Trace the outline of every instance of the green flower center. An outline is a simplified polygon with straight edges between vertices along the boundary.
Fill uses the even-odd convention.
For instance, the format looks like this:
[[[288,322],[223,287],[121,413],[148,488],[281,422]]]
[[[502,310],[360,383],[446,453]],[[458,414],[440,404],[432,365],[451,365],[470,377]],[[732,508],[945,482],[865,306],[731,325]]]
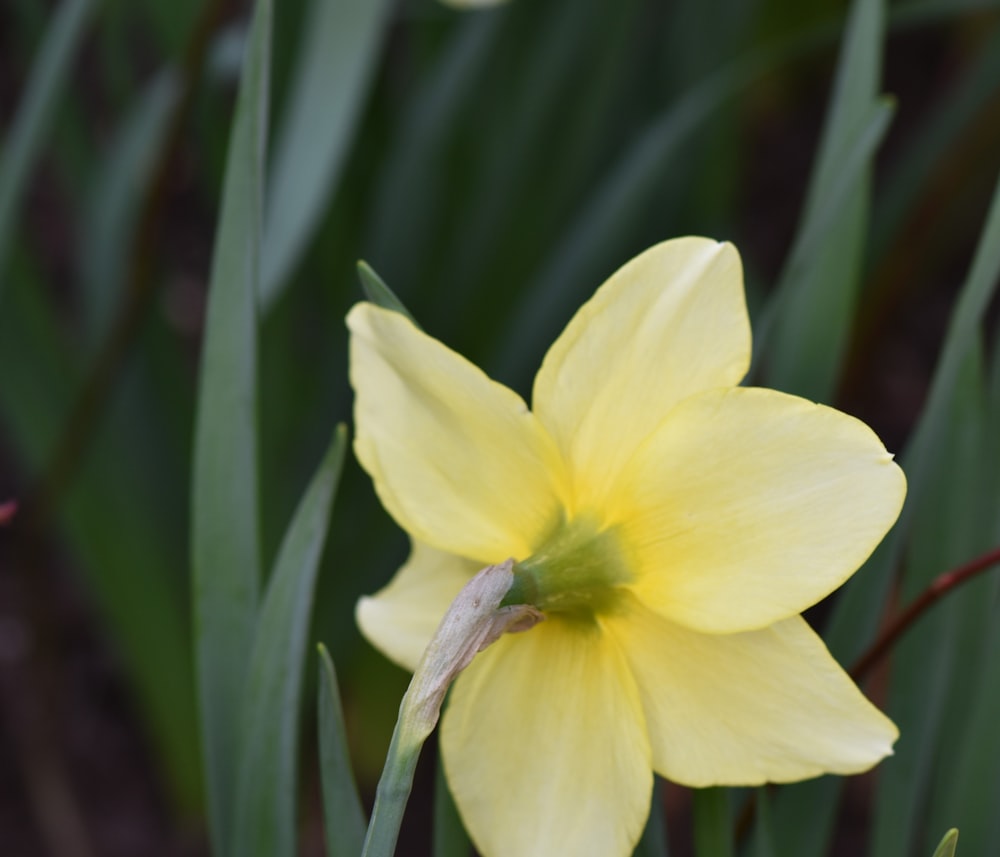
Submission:
[[[547,613],[567,614],[588,617],[611,609],[620,596],[620,586],[633,579],[617,536],[613,529],[600,529],[592,519],[578,518],[571,521],[563,521],[554,529],[532,556],[516,563],[514,567],[515,581],[505,600],[505,604],[530,604]]]

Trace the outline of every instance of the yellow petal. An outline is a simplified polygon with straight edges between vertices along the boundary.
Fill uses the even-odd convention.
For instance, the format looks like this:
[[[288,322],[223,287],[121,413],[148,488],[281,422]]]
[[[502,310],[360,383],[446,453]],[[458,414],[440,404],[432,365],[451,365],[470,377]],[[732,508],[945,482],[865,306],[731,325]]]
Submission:
[[[483,565],[529,555],[536,541],[551,527],[559,515],[558,493],[563,464],[551,439],[517,394],[491,380],[471,363],[422,332],[400,314],[361,303],[349,311],[351,378],[355,391],[355,453],[372,478],[381,501],[394,518],[413,537],[446,551],[475,559]]]
[[[644,439],[679,401],[706,389],[735,386],[747,372],[750,358],[750,328],[745,306],[740,259],[732,245],[691,237],[664,242],[642,253],[616,272],[576,314],[546,356],[535,382],[532,407],[554,437],[570,463],[579,508],[598,509],[611,482]]]
[[[618,648],[603,638],[594,624],[550,618],[525,633],[507,635],[478,656],[455,684],[442,726],[441,740],[446,776],[466,826],[483,857],[549,857],[561,854],[577,857],[624,857],[631,854],[647,819],[652,783],[649,745],[637,691]]]
[[[414,671],[424,650],[437,628],[446,610],[462,588],[480,568],[479,564],[414,541],[408,559],[387,586],[374,595],[361,598],[356,607],[356,620],[364,636],[380,651],[403,668]]]
[[[618,516],[622,541],[632,550],[637,577],[633,589],[643,602],[668,618],[698,630],[727,633],[758,628],[803,611],[843,583],[865,560],[897,518],[905,493],[905,477],[872,431],[861,422],[838,411],[774,391],[739,388],[699,395],[681,404],[635,456],[609,504]]]
[[[690,786],[743,785],[800,780],[826,773],[850,774],[867,770],[890,753],[899,731],[863,695],[827,651],[823,643],[801,617],[790,618],[765,629],[729,635],[704,634],[670,623],[629,598],[622,611],[607,620],[608,634],[620,642],[640,691],[652,745],[654,769],[669,780]]]

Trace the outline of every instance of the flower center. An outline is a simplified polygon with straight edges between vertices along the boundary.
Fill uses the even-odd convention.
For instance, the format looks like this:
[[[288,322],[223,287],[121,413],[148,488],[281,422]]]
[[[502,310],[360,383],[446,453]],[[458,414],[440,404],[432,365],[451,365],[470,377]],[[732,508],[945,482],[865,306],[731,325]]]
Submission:
[[[509,604],[522,603],[531,604],[544,612],[590,616],[610,609],[620,596],[619,587],[633,578],[614,529],[602,529],[592,520],[584,517],[561,522],[532,555],[514,565],[515,582],[503,603]]]

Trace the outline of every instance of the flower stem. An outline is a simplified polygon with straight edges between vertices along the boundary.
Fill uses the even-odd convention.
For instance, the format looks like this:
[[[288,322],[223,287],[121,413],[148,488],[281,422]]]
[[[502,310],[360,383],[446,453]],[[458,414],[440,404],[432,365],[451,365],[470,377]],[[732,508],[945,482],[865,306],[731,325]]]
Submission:
[[[394,853],[403,816],[411,789],[414,773],[422,745],[427,736],[408,734],[413,731],[406,729],[404,711],[407,699],[404,695],[399,718],[393,733],[385,766],[377,787],[375,801],[362,853],[363,857],[387,857]]]
[[[1000,562],[1000,547],[998,547],[959,567],[939,575],[917,599],[889,625],[867,652],[859,659],[850,671],[850,675],[857,681],[861,679],[881,660],[886,656],[901,635],[924,613],[940,599],[960,585]]]
[[[376,798],[361,857],[390,857],[394,852],[405,807],[411,790],[414,773],[422,745],[435,727],[446,692],[454,679],[471,661],[475,655],[508,631],[526,630],[543,618],[532,606],[524,604],[501,606],[514,580],[512,559],[503,563],[485,568],[469,581],[452,603],[423,655],[400,705],[399,714],[376,793]]]

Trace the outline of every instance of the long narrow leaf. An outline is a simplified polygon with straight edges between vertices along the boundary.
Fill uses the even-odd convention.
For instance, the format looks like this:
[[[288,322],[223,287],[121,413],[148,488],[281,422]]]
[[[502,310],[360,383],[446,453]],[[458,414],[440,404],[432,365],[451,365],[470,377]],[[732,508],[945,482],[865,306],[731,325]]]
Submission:
[[[277,138],[266,212],[261,281],[261,303],[266,309],[278,298],[315,229],[325,204],[334,189],[378,54],[379,40],[389,4],[384,0],[313,0],[307,16],[289,108]]]
[[[956,852],[958,837],[958,830],[952,829],[945,834],[932,857],[954,857]]]
[[[165,69],[142,92],[138,105],[124,123],[96,177],[94,190],[82,228],[78,251],[83,288],[86,298],[83,308],[86,315],[86,334],[91,342],[97,342],[107,330],[116,305],[124,290],[126,257],[122,250],[131,246],[137,220],[138,207],[151,178],[151,171],[161,148],[167,125],[180,93],[179,79],[174,69]]]
[[[303,669],[317,573],[329,525],[330,512],[341,473],[346,443],[346,429],[339,425],[332,442],[294,516],[281,546],[258,619],[243,705],[243,723],[233,853],[242,857],[267,857],[296,854],[296,809],[299,714]]]
[[[418,326],[416,321],[398,297],[370,265],[363,261],[359,261],[357,268],[363,291],[367,300],[381,307],[401,314]]]
[[[824,637],[831,650],[842,662],[848,662],[859,655],[863,646],[872,639],[886,600],[892,573],[898,562],[910,528],[914,499],[927,489],[927,474],[932,457],[938,455],[962,364],[971,348],[975,346],[985,310],[1000,281],[1000,185],[998,181],[972,266],[950,321],[942,352],[935,371],[927,401],[913,436],[902,457],[902,465],[908,480],[908,497],[900,519],[861,572],[853,578],[840,597]],[[828,839],[837,803],[838,779],[828,777],[814,782],[783,789],[775,802],[775,831],[779,854],[789,856],[817,852]],[[810,818],[809,825],[796,824],[794,818]]]
[[[829,400],[833,390],[857,300],[870,208],[870,176],[876,145],[886,131],[891,110],[885,105],[877,106],[885,14],[883,0],[856,0],[851,10],[838,63],[835,86],[795,245],[785,266],[776,291],[777,310],[767,342],[767,384],[821,401]],[[767,335],[764,331],[756,332],[759,339]]]
[[[938,748],[959,748],[958,737],[950,738],[944,729],[949,707],[958,707],[953,720],[961,735],[968,723],[971,700],[960,674],[979,665],[973,651],[987,638],[991,619],[988,608],[981,617],[977,608],[988,606],[980,585],[991,583],[986,577],[951,595],[905,636],[894,650],[888,707],[902,734],[894,756],[882,765],[878,782],[873,829],[873,852],[881,857],[901,857],[916,853],[930,789],[944,773],[937,764]],[[982,468],[985,427],[982,356],[977,347],[966,358],[956,384],[942,444],[936,451],[922,494],[914,499],[914,526],[900,588],[903,603],[911,602],[943,570],[952,568],[989,547],[978,511],[990,500],[978,490]],[[979,639],[967,639],[969,630]]]
[[[3,293],[7,253],[12,243],[21,200],[36,162],[43,149],[43,142],[50,125],[59,95],[91,15],[97,7],[99,0],[63,0],[50,24],[13,124],[0,152],[0,297]]]
[[[357,857],[361,852],[365,838],[366,823],[351,768],[343,713],[334,664],[324,645],[320,644],[318,707],[320,756],[326,850],[328,857]]]
[[[660,189],[664,177],[676,168],[675,157],[700,129],[731,99],[779,63],[807,50],[826,34],[826,27],[765,46],[724,66],[697,85],[691,87],[638,134],[602,179],[549,255],[536,278],[511,307],[505,329],[517,330],[519,335],[501,341],[495,362],[501,376],[519,376],[528,365],[535,366],[539,356],[524,347],[524,343],[549,341],[570,314],[570,309],[585,296],[577,289],[594,287],[585,274],[591,270],[611,272],[619,258],[611,253],[639,223],[644,208]]]
[[[222,857],[231,853],[232,823],[237,774],[239,729],[247,663],[257,611],[260,566],[257,469],[257,313],[263,176],[266,141],[272,12],[271,0],[258,0],[247,48],[228,155],[221,213],[213,260],[201,370],[194,453],[192,546],[197,674],[213,853]]]

